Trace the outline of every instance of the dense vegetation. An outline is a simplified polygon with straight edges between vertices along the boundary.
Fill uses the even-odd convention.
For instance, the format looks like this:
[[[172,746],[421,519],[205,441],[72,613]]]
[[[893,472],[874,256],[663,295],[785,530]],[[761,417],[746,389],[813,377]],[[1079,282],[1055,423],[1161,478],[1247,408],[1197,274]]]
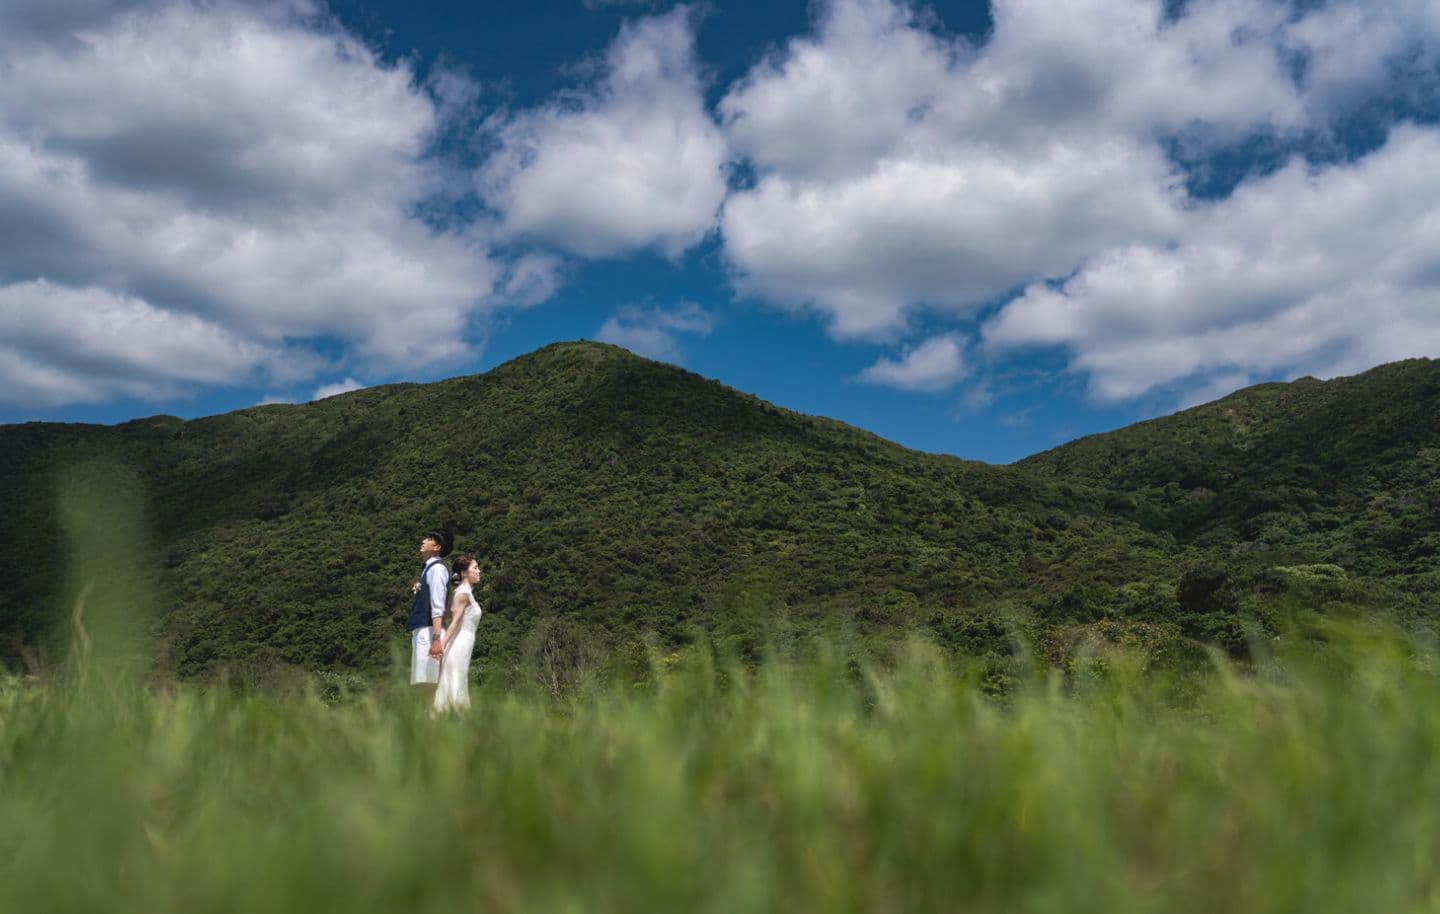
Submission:
[[[1400,578],[1407,586],[1433,592],[1440,581],[1440,363],[1412,360],[1383,366],[1358,376],[1326,382],[1311,379],[1253,387],[1207,405],[1108,434],[1088,437],[1021,462],[1019,468],[1100,487],[1111,493],[1106,509],[1187,544],[1222,547],[1232,552],[1267,552],[1334,564],[1361,575]]]
[[[562,701],[525,688],[488,691],[465,718],[429,720],[411,693],[255,694],[183,683],[147,689],[127,677],[52,678],[40,686],[0,677],[0,910],[68,912],[316,911],[717,912],[1247,912],[1423,912],[1440,906],[1440,822],[1424,799],[1440,791],[1440,659],[1429,646],[1372,628],[1346,635],[1323,623],[1275,642],[1280,656],[1187,682],[1134,674],[1135,661],[1123,652],[1092,657],[1067,680],[1034,672],[998,704],[952,655],[923,643],[902,646],[888,664],[852,666],[845,651],[816,646],[805,656],[749,664],[719,661],[701,645],[648,661],[633,682],[583,687]]]
[[[1094,639],[1141,644],[1156,654],[1195,656],[1194,642],[1212,642],[1243,656],[1254,637],[1268,637],[1286,604],[1384,607],[1401,615],[1428,616],[1438,586],[1440,366],[1426,361],[1400,363],[1345,380],[1261,386],[1183,414],[1090,438],[1005,468],[914,452],[833,421],[794,414],[681,370],[598,344],[556,344],[476,377],[363,390],[304,405],[273,405],[187,422],[164,416],[111,427],[28,424],[0,428],[0,664],[53,663],[59,642],[50,638],[86,586],[105,588],[80,531],[117,531],[154,544],[152,612],[132,624],[154,638],[170,671],[384,670],[397,644],[421,531],[442,524],[485,560],[488,609],[476,672],[489,677],[542,666],[569,672],[681,647],[703,634],[752,661],[777,636],[852,630],[881,649],[920,629],[944,647],[990,658],[992,674],[1010,676],[1019,645],[1060,660]],[[119,485],[145,506],[141,524],[84,513]]]

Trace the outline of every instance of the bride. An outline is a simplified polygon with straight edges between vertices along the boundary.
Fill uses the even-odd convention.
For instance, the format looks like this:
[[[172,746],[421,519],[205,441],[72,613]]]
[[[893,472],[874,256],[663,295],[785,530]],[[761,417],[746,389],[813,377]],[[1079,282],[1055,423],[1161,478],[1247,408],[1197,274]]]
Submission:
[[[463,554],[454,559],[452,565],[453,576],[459,583],[452,598],[450,624],[443,636],[444,650],[434,704],[435,711],[457,710],[469,708],[468,677],[476,630],[482,611],[473,594],[472,588],[480,579],[480,570],[473,554]]]

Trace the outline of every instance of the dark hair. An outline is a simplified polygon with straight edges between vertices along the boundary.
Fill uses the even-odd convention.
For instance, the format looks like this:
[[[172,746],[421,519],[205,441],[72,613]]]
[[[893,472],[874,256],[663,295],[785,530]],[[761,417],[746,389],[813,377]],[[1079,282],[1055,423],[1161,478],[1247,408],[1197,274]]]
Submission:
[[[434,540],[439,548],[439,555],[444,556],[448,555],[453,546],[452,538],[448,532],[437,530],[430,530],[425,533],[425,538]]]
[[[457,581],[462,579],[471,566],[476,563],[475,557],[471,554],[466,553],[458,556],[453,559],[451,564],[452,574],[452,579]]]

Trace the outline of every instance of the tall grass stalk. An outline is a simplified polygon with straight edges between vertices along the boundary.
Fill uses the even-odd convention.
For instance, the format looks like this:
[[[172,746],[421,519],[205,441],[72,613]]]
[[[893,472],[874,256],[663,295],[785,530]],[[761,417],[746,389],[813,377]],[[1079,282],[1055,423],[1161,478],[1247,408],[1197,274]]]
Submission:
[[[859,670],[822,650],[804,662],[775,660],[749,670],[698,654],[679,664],[660,664],[649,688],[594,686],[560,702],[538,695],[480,693],[469,715],[432,720],[414,692],[380,689],[332,703],[313,692],[258,694],[197,685],[80,687],[74,681],[0,685],[0,911],[593,912],[691,911],[1268,912],[1433,911],[1440,907],[1436,862],[1440,857],[1440,683],[1434,655],[1399,636],[1371,630],[1343,633],[1242,674],[1221,666],[1179,711],[1155,696],[1174,693],[1112,656],[1068,684],[1038,675],[1000,705],[931,646],[915,642],[890,669]]]

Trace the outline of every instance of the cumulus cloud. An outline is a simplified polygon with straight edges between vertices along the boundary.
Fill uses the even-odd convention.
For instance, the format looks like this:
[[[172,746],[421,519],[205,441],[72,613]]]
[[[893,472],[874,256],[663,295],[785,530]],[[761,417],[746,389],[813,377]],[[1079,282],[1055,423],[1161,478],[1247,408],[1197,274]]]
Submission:
[[[442,362],[462,351],[453,328],[485,303],[500,270],[475,233],[438,231],[415,218],[416,205],[442,188],[443,178],[423,158],[441,120],[437,106],[405,64],[389,66],[307,3],[93,2],[58,6],[19,0],[0,13],[0,282],[7,308],[34,307],[33,283],[123,301],[173,325],[221,327],[254,369],[269,370],[264,357],[287,341],[323,336],[345,343],[347,359],[385,368]],[[160,389],[149,382],[127,384],[101,373],[79,382],[61,350],[33,349],[27,358],[40,367],[32,378],[64,376],[76,383],[54,381],[46,398],[51,403]],[[221,379],[170,377],[165,391]]]
[[[664,15],[626,23],[605,57],[603,78],[592,89],[571,93],[544,107],[497,119],[490,127],[497,148],[479,175],[482,193],[500,213],[504,230],[513,237],[551,245],[562,251],[593,258],[613,257],[652,248],[674,258],[710,232],[725,193],[726,141],[704,106],[689,9],[682,6]]]
[[[678,334],[706,336],[714,329],[714,317],[696,302],[686,302],[671,310],[626,306],[606,320],[596,334],[598,340],[621,346],[646,357],[679,364],[683,356]]]
[[[833,336],[910,346],[866,369],[864,380],[917,390],[946,389],[966,374],[966,344],[981,322],[986,355],[1063,346],[1097,398],[1114,401],[1174,387],[1184,397],[1286,372],[1334,373],[1436,348],[1435,184],[1440,86],[1440,11],[1432,0],[1073,0],[993,0],[993,31],[980,43],[942,33],[928,14],[898,0],[827,0],[810,31],[775,49],[708,110],[689,7],[628,22],[581,87],[534,109],[490,115],[480,132],[490,151],[478,173],[457,178],[431,155],[442,132],[479,123],[478,87],[459,73],[440,69],[421,87],[409,63],[385,64],[313,0],[11,0],[0,7],[0,378],[16,405],[178,395],[207,385],[243,383],[304,390],[328,377],[457,361],[491,309],[534,305],[554,295],[574,258],[616,258],[650,250],[675,259],[718,229],[735,287],[743,294],[822,316]],[[709,332],[711,315],[689,304],[675,310],[626,308],[606,320],[601,336],[658,357],[679,360],[682,336]],[[1250,143],[1312,155],[1236,185],[1224,200],[1192,197],[1195,174]],[[106,345],[69,338],[55,328],[83,313],[118,330]],[[1408,116],[1383,145],[1357,160],[1356,132],[1384,131]],[[477,189],[487,208],[480,218],[448,204]],[[316,339],[340,343],[338,362],[313,355]],[[939,337],[911,339],[919,312]]]
[[[1440,89],[1440,7],[1429,0],[1382,0],[1378,2],[1332,2],[1311,10],[1288,28],[1287,37],[1303,62],[1306,105],[1316,121],[1356,112],[1383,95],[1391,105],[1413,106],[1435,98]]]
[[[950,388],[965,376],[967,369],[964,358],[965,342],[954,333],[935,337],[907,350],[900,359],[882,358],[861,373],[860,379],[869,383],[913,391],[936,392]]]
[[[1297,119],[1297,94],[1271,41],[1234,39],[1238,22],[1215,3],[1194,3],[1179,22],[1166,22],[1160,2],[1100,0],[1058,5],[1030,0],[996,2],[994,36],[982,47],[937,36],[905,7],[883,0],[837,0],[826,7],[815,35],[793,40],[781,53],[757,66],[719,105],[732,141],[756,168],[757,183],[727,201],[723,236],[742,291],[793,306],[819,309],[837,337],[890,338],[902,332],[917,307],[966,317],[1035,276],[1064,276],[1089,254],[1114,244],[1162,237],[1176,228],[1186,202],[1180,173],[1157,141],[1157,131],[1203,122],[1218,131]],[[1278,27],[1275,15],[1242,19],[1263,35]]]
[[[364,388],[365,385],[353,378],[348,377],[340,381],[320,386],[313,394],[312,401],[324,399]]]
[[[1078,346],[1074,368],[1091,374],[1096,396],[1115,400],[1210,369],[1212,344],[1235,326],[1298,320],[1292,286],[1303,286],[1305,301],[1354,299],[1358,275],[1384,270],[1385,251],[1362,241],[1339,258],[1352,272],[1306,269],[1348,242],[1360,224],[1319,215],[1328,236],[1296,219],[1287,243],[1259,235],[1262,201],[1329,212],[1331,194],[1354,196],[1353,205],[1379,216],[1391,195],[1390,177],[1341,165],[1330,179],[1299,161],[1283,176],[1257,179],[1229,201],[1196,200],[1186,189],[1187,167],[1252,139],[1302,149],[1378,99],[1388,103],[1440,86],[1440,26],[1434,4],[1415,0],[1298,4],[1277,0],[1194,0],[1177,8],[1160,0],[994,0],[992,32],[982,45],[943,35],[906,5],[888,0],[832,0],[822,8],[813,34],[798,37],[753,68],[719,103],[723,127],[755,178],[728,199],[721,219],[725,250],[741,293],[819,313],[835,337],[881,341],[904,340],[918,311],[965,325],[990,313],[1022,289],[1029,290],[986,328],[993,349],[1038,342]],[[1416,346],[1381,345],[1371,333],[1342,346],[1343,331],[1325,332],[1328,342],[1293,343],[1257,356],[1245,371],[1312,362],[1298,352],[1412,352]],[[1133,335],[1108,323],[1117,311],[1097,289],[1129,283],[1125,320],[1149,322],[1155,335]],[[1394,156],[1429,174],[1437,169],[1407,142],[1404,129]],[[872,368],[879,375],[904,366],[887,358]],[[1220,283],[1231,269],[1247,274],[1246,282]],[[1406,219],[1398,213],[1385,223],[1400,231]],[[1335,355],[1335,366],[1359,361]]]
[[[1197,0],[1172,22],[1158,0],[1096,0],[1060,5],[1034,0],[1002,0],[994,5],[994,35],[981,47],[935,35],[906,8],[884,0],[836,0],[826,7],[815,35],[794,39],[782,52],[757,66],[719,105],[729,137],[760,173],[756,185],[729,200],[723,221],[727,249],[746,289],[787,302],[819,307],[840,335],[878,335],[901,326],[909,309],[927,304],[965,314],[1032,277],[1064,275],[1088,254],[1116,243],[1172,232],[1187,201],[1158,139],[1167,131],[1210,131],[1218,136],[1303,123],[1305,105],[1287,64],[1287,10],[1279,5]]]
[[[1098,246],[1161,236],[1177,222],[1176,178],[1159,150],[1101,140],[1094,143],[1055,144],[996,158],[961,147],[938,149],[923,158],[892,158],[877,163],[869,173],[834,183],[814,183],[772,175],[729,201],[725,213],[726,252],[736,266],[741,290],[786,304],[816,307],[828,318],[833,335],[844,338],[890,339],[904,330],[914,309],[924,306],[967,317],[996,296],[1037,276],[1064,275]]]
[[[205,318],[158,309],[140,299],[93,287],[73,289],[38,280],[0,286],[0,403],[13,406],[56,406],[64,404],[101,402],[116,396],[145,399],[174,398],[192,385],[232,384],[263,377],[284,379],[315,370],[318,359],[278,344],[260,344]]]
[[[1440,353],[1440,130],[1409,125],[1396,128],[1384,147],[1351,164],[1317,169],[1297,160],[1268,177],[1242,185],[1228,200],[1191,212],[1183,231],[1168,243],[1127,245],[1101,253],[1063,283],[1036,283],[984,325],[987,346],[1000,351],[1023,346],[1063,346],[1073,352],[1072,367],[1090,378],[1090,392],[1099,400],[1122,400],[1171,385],[1218,395],[1250,379],[1306,373],[1329,376],[1362,370],[1384,361]]]

